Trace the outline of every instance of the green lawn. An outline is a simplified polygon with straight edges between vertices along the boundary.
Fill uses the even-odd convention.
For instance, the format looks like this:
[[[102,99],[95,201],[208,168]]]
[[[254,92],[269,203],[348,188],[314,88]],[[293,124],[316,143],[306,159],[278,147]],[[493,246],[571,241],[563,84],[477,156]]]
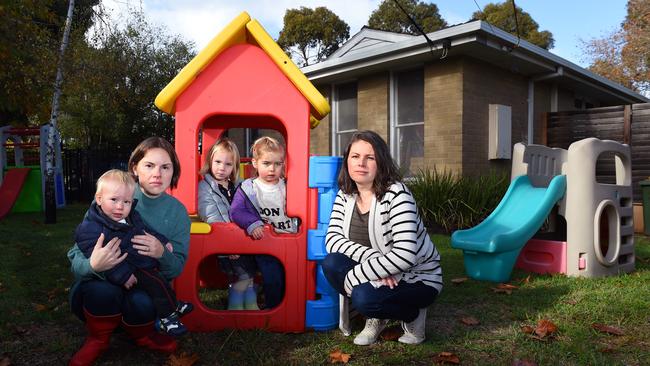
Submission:
[[[298,364],[329,364],[329,353],[337,348],[351,355],[349,365],[432,365],[440,352],[452,352],[465,365],[511,365],[517,360],[534,362],[539,365],[650,365],[650,239],[636,236],[637,270],[630,274],[611,278],[587,279],[532,275],[516,270],[511,283],[518,286],[510,295],[492,291],[496,284],[469,280],[459,285],[451,284],[452,279],[465,276],[461,252],[450,248],[448,236],[433,236],[441,253],[446,286],[438,301],[428,309],[427,341],[419,346],[406,346],[390,339],[369,347],[354,346],[351,338],[343,337],[338,330],[323,333],[279,334],[256,331],[227,330],[222,332],[191,334],[181,339],[179,351],[197,355],[199,365]],[[0,365],[42,365],[65,364],[84,339],[83,324],[70,314],[67,301],[71,278],[65,253],[71,244],[72,233],[86,209],[86,205],[72,205],[58,211],[58,224],[43,225],[43,214],[11,214],[0,221],[0,338]],[[110,350],[100,360],[99,365],[162,365],[168,358],[132,346],[122,333],[113,337]],[[559,327],[553,337],[538,340],[520,330],[525,325],[535,327],[539,319],[548,319]],[[591,327],[594,322],[619,328],[625,334],[617,336],[596,331]],[[459,320],[464,317],[475,317],[481,324],[468,327]],[[360,330],[362,319],[355,319],[355,331]]]

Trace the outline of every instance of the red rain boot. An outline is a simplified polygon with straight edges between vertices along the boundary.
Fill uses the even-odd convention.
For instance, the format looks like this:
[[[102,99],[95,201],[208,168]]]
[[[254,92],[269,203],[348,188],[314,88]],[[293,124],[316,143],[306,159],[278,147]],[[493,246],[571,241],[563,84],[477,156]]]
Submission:
[[[126,332],[135,342],[139,346],[145,347],[151,350],[166,353],[171,353],[175,352],[177,348],[177,341],[172,337],[164,334],[160,334],[154,331],[153,321],[142,325],[130,325],[122,320],[122,326]]]
[[[70,366],[81,366],[92,365],[99,356],[109,347],[110,337],[114,330],[119,326],[122,316],[121,314],[106,316],[95,316],[89,313],[84,309],[88,334],[83,345],[73,356],[69,363]]]

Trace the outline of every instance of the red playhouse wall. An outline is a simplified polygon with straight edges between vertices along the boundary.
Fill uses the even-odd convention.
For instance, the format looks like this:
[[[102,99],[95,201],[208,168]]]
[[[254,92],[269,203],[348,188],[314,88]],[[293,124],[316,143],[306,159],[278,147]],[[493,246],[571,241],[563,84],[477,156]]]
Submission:
[[[293,332],[304,332],[306,295],[313,287],[313,264],[307,261],[306,253],[309,210],[308,165],[310,104],[278,68],[262,49],[250,44],[238,44],[225,50],[203,70],[193,82],[176,100],[176,149],[182,168],[178,188],[172,192],[186,207],[191,214],[196,213],[198,174],[202,159],[198,152],[198,129],[203,127],[203,151],[207,152],[215,140],[228,128],[269,128],[277,130],[284,135],[287,146],[286,170],[287,180],[287,212],[290,217],[299,217],[302,223],[297,234],[276,235],[267,227],[263,240],[253,241],[236,224],[213,224],[210,234],[192,234],[188,258],[183,273],[174,281],[178,297],[195,303],[195,310],[184,318],[184,322],[192,331],[212,331],[228,328],[263,328],[274,331]],[[271,254],[284,264],[286,289],[283,302],[274,309],[258,311],[224,311],[207,308],[198,299],[198,290],[201,264],[208,256],[212,256],[208,264],[214,265],[215,254]]]

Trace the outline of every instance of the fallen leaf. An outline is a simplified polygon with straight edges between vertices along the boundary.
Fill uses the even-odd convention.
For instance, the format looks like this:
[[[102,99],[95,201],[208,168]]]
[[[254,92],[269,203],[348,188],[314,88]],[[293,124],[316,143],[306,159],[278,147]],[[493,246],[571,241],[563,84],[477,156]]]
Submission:
[[[451,280],[452,284],[453,284],[457,285],[467,281],[469,279],[466,277],[461,277],[459,278],[454,278]]]
[[[516,360],[513,360],[512,366],[537,366],[537,365],[534,361],[526,360],[514,359]]]
[[[625,335],[623,331],[615,327],[609,326],[602,324],[596,323],[592,323],[592,328],[600,332],[618,336],[623,335]]]
[[[536,330],[532,327],[528,325],[525,325],[521,327],[521,331],[524,333],[529,334],[533,334],[535,331]]]
[[[387,328],[382,332],[380,336],[382,340],[389,341],[396,341],[403,333],[403,331],[400,326],[392,326]]]
[[[459,357],[454,354],[450,352],[442,352],[432,358],[435,363],[442,364],[460,364],[460,360]]]
[[[617,349],[616,346],[610,344],[606,344],[601,348],[598,350],[602,353],[611,353],[616,352]]]
[[[491,290],[495,293],[504,293],[508,295],[510,295],[512,294],[512,290],[510,289],[505,289],[492,287]]]
[[[513,285],[509,284],[501,283],[497,286],[497,288],[502,289],[507,289],[511,290],[518,289],[518,286]]]
[[[183,352],[178,355],[174,354],[170,355],[167,361],[166,366],[190,366],[194,364],[199,360],[199,356],[195,354],[188,355],[187,353]]]
[[[546,319],[543,319],[539,320],[536,328],[535,329],[535,334],[540,337],[543,338],[549,336],[550,336],[557,331],[557,326],[553,323],[550,321]]]
[[[463,317],[459,319],[461,323],[462,323],[469,326],[479,325],[480,324],[479,320],[473,317]]]
[[[47,310],[47,306],[42,304],[35,304],[34,307],[37,312],[42,312],[46,310]]]
[[[351,356],[352,355],[344,353],[339,349],[335,349],[334,351],[330,352],[329,356],[330,360],[330,363],[342,363],[346,364],[348,363]]]
[[[31,256],[32,253],[30,252],[25,252],[24,255],[27,256]]]
[[[579,302],[577,300],[571,299],[569,300],[562,301],[565,303],[571,305],[575,305]]]

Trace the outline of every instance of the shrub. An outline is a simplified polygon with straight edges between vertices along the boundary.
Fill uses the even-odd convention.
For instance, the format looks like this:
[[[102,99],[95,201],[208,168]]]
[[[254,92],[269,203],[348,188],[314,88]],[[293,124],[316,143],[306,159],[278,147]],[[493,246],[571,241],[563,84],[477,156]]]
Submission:
[[[425,225],[432,231],[448,233],[454,230],[475,226],[487,217],[496,207],[504,195],[509,185],[509,179],[506,173],[492,171],[486,174],[475,177],[468,176],[460,177],[447,170],[440,172],[436,168],[432,170],[420,171],[408,184],[416,200],[420,213]]]

